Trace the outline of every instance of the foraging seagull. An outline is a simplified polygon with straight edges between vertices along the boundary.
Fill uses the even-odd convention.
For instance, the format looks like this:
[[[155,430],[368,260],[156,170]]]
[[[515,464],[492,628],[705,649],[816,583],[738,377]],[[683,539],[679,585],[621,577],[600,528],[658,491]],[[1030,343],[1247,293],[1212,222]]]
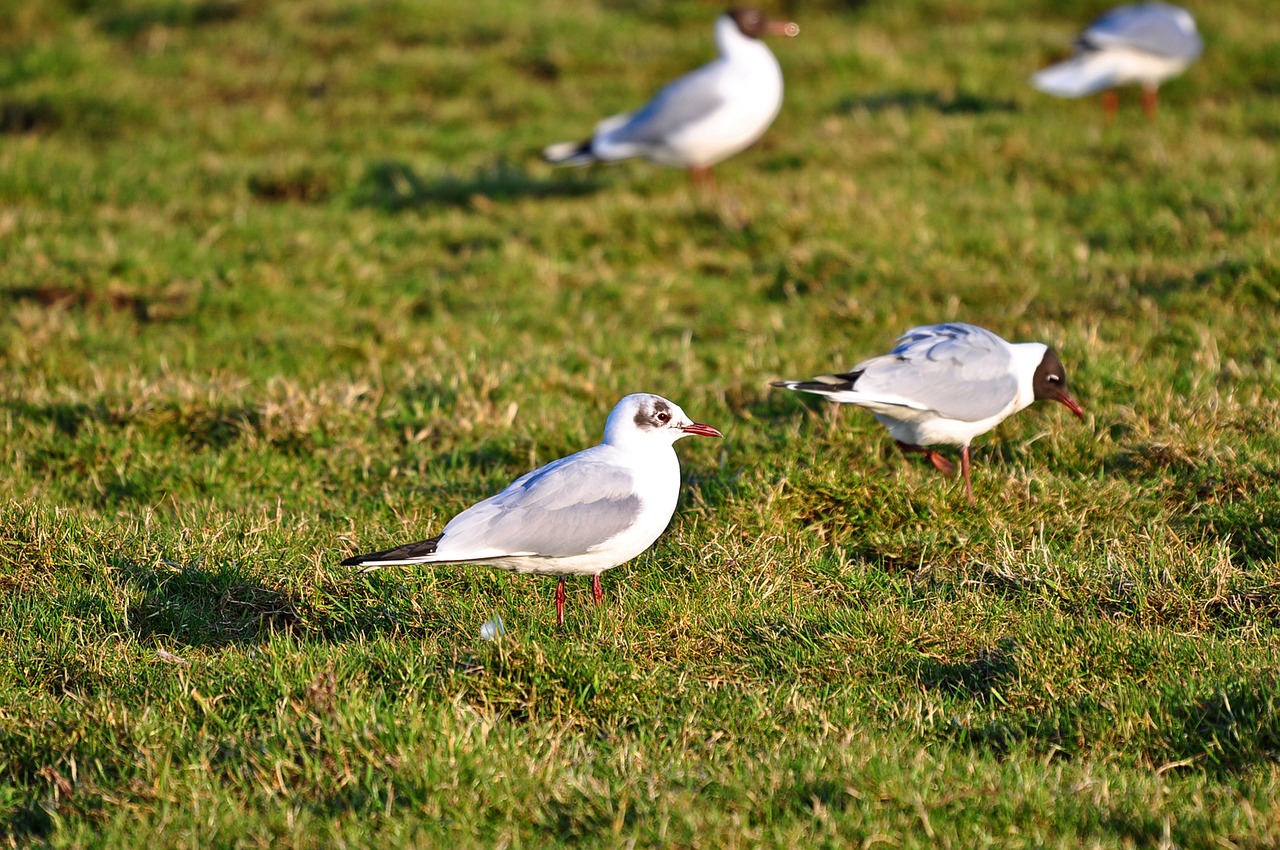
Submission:
[[[1123,85],[1138,84],[1142,86],[1144,111],[1150,119],[1155,116],[1158,86],[1166,80],[1180,74],[1201,55],[1203,44],[1193,17],[1186,9],[1162,1],[1116,7],[1091,24],[1077,39],[1075,57],[1042,70],[1032,77],[1033,85],[1041,91],[1061,97],[1074,98]],[[1116,112],[1118,97],[1114,91],[1106,91],[1102,105],[1109,118]]]
[[[766,34],[794,37],[800,28],[792,22],[773,22],[757,9],[737,8],[724,13],[715,21],[714,36],[720,54],[717,59],[665,85],[642,109],[608,118],[598,124],[590,140],[552,144],[543,151],[543,158],[554,164],[578,165],[643,156],[659,164],[688,168],[694,184],[710,184],[713,165],[747,148],[765,132],[780,110],[784,87],[779,63],[760,37]]]
[[[1055,351],[1038,342],[1011,344],[988,330],[961,322],[916,327],[902,335],[892,352],[862,362],[845,374],[819,376],[811,381],[776,381],[773,386],[823,395],[833,402],[856,404],[870,409],[904,452],[921,452],[944,474],[950,474],[955,466],[928,446],[938,445],[961,446],[961,470],[969,503],[974,503],[970,479],[969,442],[1035,401],[1048,398],[1062,403],[1083,420],[1083,409],[1069,391],[1064,368]]]
[[[665,529],[674,513],[679,493],[680,469],[673,442],[690,435],[722,437],[716,428],[692,421],[679,406],[657,395],[644,393],[627,395],[617,403],[606,421],[603,443],[555,461],[518,478],[504,490],[456,515],[435,538],[343,560],[343,566],[362,566],[365,572],[387,566],[438,563],[475,563],[523,573],[559,576],[556,597],[557,624],[564,624],[565,576],[591,574],[596,604],[602,603],[601,572],[631,560],[647,549]]]

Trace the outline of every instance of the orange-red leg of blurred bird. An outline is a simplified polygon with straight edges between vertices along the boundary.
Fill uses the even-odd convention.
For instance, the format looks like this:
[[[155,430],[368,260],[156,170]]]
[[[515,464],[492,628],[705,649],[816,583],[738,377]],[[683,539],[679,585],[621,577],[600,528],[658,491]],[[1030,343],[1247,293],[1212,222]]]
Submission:
[[[600,577],[599,573],[593,575],[592,582],[592,589],[594,598],[597,606],[601,605],[603,601],[603,594]]]
[[[566,598],[565,587],[565,580],[562,576],[558,582],[555,597],[555,601],[557,617],[557,625],[561,627],[564,623],[564,610]]]
[[[951,475],[955,469],[954,464],[939,453],[932,450],[925,450],[926,457],[936,468],[945,475]]]
[[[1102,93],[1102,105],[1105,118],[1108,123],[1113,122],[1118,111],[1119,99],[1119,95],[1117,91],[1113,90],[1107,90]]]
[[[970,475],[970,448],[967,444],[962,447],[961,458],[961,473],[964,480],[966,496],[970,505],[976,504],[972,491]]]
[[[1151,88],[1143,87],[1142,92],[1142,101],[1144,113],[1149,120],[1155,120],[1157,113],[1158,98],[1157,89]]]
[[[899,448],[905,453],[920,453],[925,455],[926,459],[930,462],[941,472],[945,475],[950,475],[954,470],[954,464],[934,450],[899,441],[895,441]]]
[[[692,184],[696,190],[706,193],[714,191],[715,185],[713,170],[711,166],[694,166],[689,168],[689,173]]]

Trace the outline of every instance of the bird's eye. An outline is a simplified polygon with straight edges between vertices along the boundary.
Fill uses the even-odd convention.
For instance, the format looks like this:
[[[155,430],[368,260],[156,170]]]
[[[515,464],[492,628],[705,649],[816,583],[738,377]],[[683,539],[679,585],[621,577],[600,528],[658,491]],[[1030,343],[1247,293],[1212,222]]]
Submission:
[[[1046,377],[1051,382],[1057,382],[1061,381],[1061,377],[1055,374],[1051,374]]]
[[[655,418],[662,424],[666,424],[671,418],[669,412],[661,411],[655,414]]]

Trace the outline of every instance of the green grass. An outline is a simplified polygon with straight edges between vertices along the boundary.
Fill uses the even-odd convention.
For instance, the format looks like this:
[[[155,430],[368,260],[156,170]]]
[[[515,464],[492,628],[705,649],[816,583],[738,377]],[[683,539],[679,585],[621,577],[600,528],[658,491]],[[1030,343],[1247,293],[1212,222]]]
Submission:
[[[1077,27],[1108,4],[990,0],[792,4],[803,35],[775,47],[789,84],[782,116],[759,145],[719,167],[716,196],[694,197],[683,174],[640,162],[561,173],[535,160],[542,144],[577,136],[709,55],[709,4],[447,3],[222,0],[57,0],[0,4],[0,824],[0,845],[67,847],[371,846],[1266,847],[1280,845],[1280,232],[1280,25],[1264,0],[1198,5],[1205,58],[1163,91],[1159,121],[1146,123],[1130,90],[1112,127],[1093,100],[1057,101],[1030,90],[1026,76],[1066,52]],[[551,581],[460,566],[351,575],[343,556],[423,536],[531,467],[596,442],[613,402],[639,389],[667,395],[727,438],[681,443],[685,490],[670,529],[647,554],[606,574],[603,610],[574,582],[564,629],[554,627]],[[767,381],[851,366],[913,325],[957,318],[1059,350],[1089,421],[1038,404],[975,445],[975,506],[918,459],[903,459],[871,416],[771,390]],[[497,614],[510,634],[489,644],[478,630]]]

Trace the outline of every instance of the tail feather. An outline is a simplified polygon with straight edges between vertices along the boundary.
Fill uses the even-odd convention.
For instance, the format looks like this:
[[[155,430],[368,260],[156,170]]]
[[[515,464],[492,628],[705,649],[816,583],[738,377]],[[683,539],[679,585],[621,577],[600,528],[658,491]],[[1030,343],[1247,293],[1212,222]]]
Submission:
[[[1032,83],[1039,90],[1058,97],[1071,98],[1081,97],[1112,87],[1115,83],[1116,75],[1112,63],[1103,58],[1102,54],[1091,53],[1081,55],[1041,70],[1032,76]]]
[[[579,166],[585,165],[598,161],[592,152],[592,139],[579,142],[562,142],[547,146],[542,152],[542,158],[547,162],[558,165]]]
[[[436,552],[438,544],[444,535],[438,535],[429,539],[381,551],[354,556],[342,561],[342,566],[364,566],[363,572],[368,572],[385,566],[406,565],[424,562]]]
[[[821,394],[828,394],[853,391],[857,379],[861,377],[863,371],[854,371],[849,373],[819,376],[809,381],[774,381],[771,385],[776,387],[799,391]]]

